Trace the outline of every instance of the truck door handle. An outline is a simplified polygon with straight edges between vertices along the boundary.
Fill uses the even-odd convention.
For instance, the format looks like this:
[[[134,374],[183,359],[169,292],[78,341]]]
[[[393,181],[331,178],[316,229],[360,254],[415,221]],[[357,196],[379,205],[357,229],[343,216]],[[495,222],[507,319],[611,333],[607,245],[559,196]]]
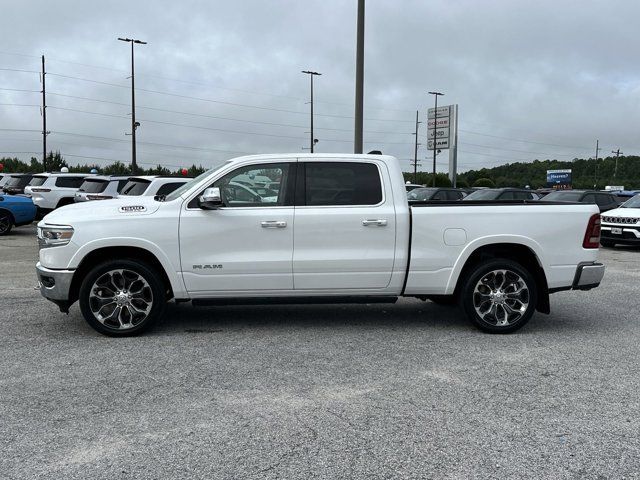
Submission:
[[[362,225],[365,226],[377,226],[382,227],[387,225],[387,220],[385,219],[366,219],[362,221]]]
[[[262,221],[261,223],[261,227],[264,228],[284,228],[288,225],[286,221]]]

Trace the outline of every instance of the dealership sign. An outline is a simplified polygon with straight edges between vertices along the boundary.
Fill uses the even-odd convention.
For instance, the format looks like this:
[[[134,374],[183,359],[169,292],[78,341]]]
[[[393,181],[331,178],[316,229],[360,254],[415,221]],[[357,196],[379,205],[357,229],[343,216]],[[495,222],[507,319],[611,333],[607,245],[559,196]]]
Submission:
[[[567,186],[571,186],[572,180],[572,169],[561,169],[559,170],[547,170],[547,187],[561,186],[565,187]]]
[[[444,106],[436,108],[429,108],[427,113],[427,126],[428,130],[427,141],[427,146],[428,150],[438,150],[449,149],[451,145],[451,116],[454,105],[450,106]]]

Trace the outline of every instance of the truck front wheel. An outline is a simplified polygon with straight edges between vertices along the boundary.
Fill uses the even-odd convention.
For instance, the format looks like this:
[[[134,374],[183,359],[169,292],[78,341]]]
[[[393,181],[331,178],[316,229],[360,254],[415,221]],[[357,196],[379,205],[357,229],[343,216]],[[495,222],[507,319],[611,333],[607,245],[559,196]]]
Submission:
[[[509,333],[517,330],[526,324],[534,313],[537,302],[537,286],[534,278],[523,266],[509,259],[496,259],[474,267],[464,283],[461,295],[461,305],[467,316],[477,327],[486,332],[493,333]]]
[[[147,264],[134,259],[123,259],[103,262],[92,269],[83,280],[79,293],[79,302],[81,311],[88,324],[97,331],[108,336],[130,336],[139,334],[148,329],[163,315],[166,305],[165,289],[160,274]]]

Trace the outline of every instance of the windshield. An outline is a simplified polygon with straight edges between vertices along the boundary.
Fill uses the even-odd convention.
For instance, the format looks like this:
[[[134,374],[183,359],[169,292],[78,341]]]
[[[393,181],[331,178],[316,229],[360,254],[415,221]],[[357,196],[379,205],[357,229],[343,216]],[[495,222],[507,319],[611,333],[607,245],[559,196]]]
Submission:
[[[485,189],[481,190],[478,190],[471,193],[467,196],[462,199],[464,200],[493,200],[497,198],[500,193],[500,190]]]
[[[143,194],[151,183],[151,180],[135,179],[129,181],[122,190],[121,195],[130,196],[139,196]]]
[[[48,177],[44,176],[34,176],[29,183],[29,186],[40,186],[44,184]]]
[[[93,193],[99,193],[103,192],[106,188],[108,184],[109,180],[85,180],[81,186],[78,191],[80,192]]]
[[[429,200],[437,190],[430,188],[418,188],[410,191],[407,195],[408,200],[412,200],[421,201]]]
[[[551,201],[572,202],[579,202],[582,196],[582,192],[573,192],[561,191],[557,191],[549,194],[544,197],[542,201]]]
[[[624,208],[640,208],[640,194],[638,194],[633,197],[622,204],[623,209]]]
[[[172,192],[165,197],[164,198],[165,201],[171,201],[176,199],[196,185],[202,180],[211,174],[227,165],[231,160],[229,160],[199,175]]]

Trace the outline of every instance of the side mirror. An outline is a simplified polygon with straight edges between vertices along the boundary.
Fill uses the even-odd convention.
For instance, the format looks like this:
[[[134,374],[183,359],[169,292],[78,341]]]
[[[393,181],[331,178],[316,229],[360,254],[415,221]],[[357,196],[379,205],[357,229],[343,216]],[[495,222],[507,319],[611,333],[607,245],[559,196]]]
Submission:
[[[204,192],[198,199],[198,206],[202,209],[209,210],[213,210],[217,209],[223,205],[220,189],[219,187],[214,187],[210,188],[207,188]]]

